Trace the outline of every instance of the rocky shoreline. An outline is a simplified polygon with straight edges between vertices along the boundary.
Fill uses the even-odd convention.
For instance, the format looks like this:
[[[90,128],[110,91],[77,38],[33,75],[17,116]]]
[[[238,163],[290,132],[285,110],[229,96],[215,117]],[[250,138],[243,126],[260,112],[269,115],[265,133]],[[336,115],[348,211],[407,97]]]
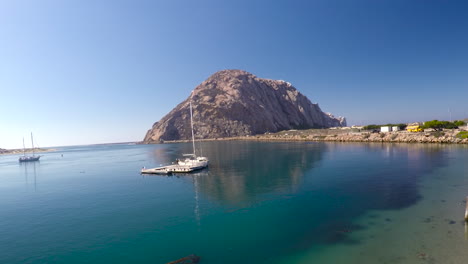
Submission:
[[[271,141],[314,141],[337,142],[377,142],[400,143],[434,143],[457,144],[468,144],[468,138],[461,138],[457,136],[463,130],[453,129],[449,129],[441,131],[419,132],[395,131],[397,132],[375,133],[367,131],[362,131],[351,129],[311,129],[307,130],[293,130],[283,131],[276,133],[268,133],[251,136],[247,136],[196,140],[198,141],[212,141],[235,140]],[[188,140],[175,140],[173,141],[165,141],[162,143],[188,142]]]

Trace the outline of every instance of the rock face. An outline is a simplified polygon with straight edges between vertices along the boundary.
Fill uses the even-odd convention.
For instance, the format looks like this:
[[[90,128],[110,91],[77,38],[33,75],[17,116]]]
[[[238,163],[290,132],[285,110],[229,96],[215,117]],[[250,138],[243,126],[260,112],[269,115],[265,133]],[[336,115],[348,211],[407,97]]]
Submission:
[[[214,74],[195,88],[192,94],[192,104],[195,135],[197,139],[242,136],[293,129],[322,128],[341,126],[346,126],[346,120],[342,117],[336,118],[331,114],[322,112],[318,105],[310,102],[308,98],[297,91],[290,83],[280,80],[261,79],[250,73],[240,70],[223,70]],[[144,139],[144,143],[152,143],[167,140],[191,139],[190,116],[190,97],[189,97],[156,123],[147,133]]]

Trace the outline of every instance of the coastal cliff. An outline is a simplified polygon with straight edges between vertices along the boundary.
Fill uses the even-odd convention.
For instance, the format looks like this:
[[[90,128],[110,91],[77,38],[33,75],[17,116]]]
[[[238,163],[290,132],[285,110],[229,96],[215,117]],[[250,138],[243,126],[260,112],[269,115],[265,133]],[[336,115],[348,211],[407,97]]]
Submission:
[[[346,126],[346,120],[342,117],[335,117],[329,113],[324,113],[317,104],[311,103],[309,99],[298,91],[290,83],[280,80],[263,79],[245,71],[239,70],[223,70],[214,74],[195,88],[192,94],[192,105],[196,139],[203,139],[247,136],[270,132],[275,132],[292,129],[324,128]],[[144,143],[157,143],[170,140],[182,140],[191,138],[190,115],[190,96],[152,126],[144,138]]]

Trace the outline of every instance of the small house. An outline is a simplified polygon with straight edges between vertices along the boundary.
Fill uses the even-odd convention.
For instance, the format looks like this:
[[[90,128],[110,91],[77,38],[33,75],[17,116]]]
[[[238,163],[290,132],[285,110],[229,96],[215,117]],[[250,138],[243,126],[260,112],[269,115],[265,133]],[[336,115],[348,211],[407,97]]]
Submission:
[[[398,126],[393,126],[392,129],[392,131],[400,131],[400,127]]]
[[[392,131],[392,127],[388,126],[383,126],[380,128],[381,132],[391,132]]]

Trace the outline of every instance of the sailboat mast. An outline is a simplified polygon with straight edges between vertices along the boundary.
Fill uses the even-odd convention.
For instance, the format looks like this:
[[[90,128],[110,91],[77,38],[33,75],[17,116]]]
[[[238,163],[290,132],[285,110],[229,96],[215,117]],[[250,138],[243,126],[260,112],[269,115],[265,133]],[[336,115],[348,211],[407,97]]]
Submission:
[[[192,106],[191,100],[192,98],[190,100],[190,109],[191,125],[192,138],[193,148],[193,155],[196,156],[195,149],[194,133],[193,126],[193,121]]]
[[[31,131],[31,137],[32,147],[32,151],[34,157],[34,148],[33,135]]]
[[[23,139],[23,156],[25,156],[25,147],[24,136]]]

